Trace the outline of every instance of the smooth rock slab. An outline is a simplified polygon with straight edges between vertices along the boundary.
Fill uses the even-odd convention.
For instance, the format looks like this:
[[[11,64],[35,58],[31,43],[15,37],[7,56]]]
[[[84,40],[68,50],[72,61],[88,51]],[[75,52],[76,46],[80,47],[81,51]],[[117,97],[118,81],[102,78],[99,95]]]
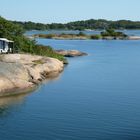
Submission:
[[[55,52],[62,55],[66,57],[72,57],[81,56],[88,55],[86,53],[75,50],[56,50]]]
[[[39,56],[26,54],[6,54],[0,56],[0,96],[9,95],[13,93],[22,93],[27,91],[33,88],[37,84],[38,84],[42,81],[48,78],[50,74],[52,75],[58,73],[58,74],[62,71],[64,67],[63,62],[60,61],[56,59],[52,58]]]

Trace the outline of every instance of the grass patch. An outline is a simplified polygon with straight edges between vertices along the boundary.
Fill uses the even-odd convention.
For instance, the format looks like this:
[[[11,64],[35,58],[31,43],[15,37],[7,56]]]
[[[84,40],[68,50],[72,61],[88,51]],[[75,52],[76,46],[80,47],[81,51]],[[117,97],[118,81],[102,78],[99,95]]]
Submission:
[[[63,61],[63,63],[67,64],[67,60],[63,55],[59,54],[56,53],[52,48],[53,47],[40,45],[34,45],[36,46],[29,47],[29,46],[25,48],[28,49],[23,51],[29,53],[36,55],[45,56],[55,58],[61,61]],[[37,61],[36,63],[43,63],[41,61]]]

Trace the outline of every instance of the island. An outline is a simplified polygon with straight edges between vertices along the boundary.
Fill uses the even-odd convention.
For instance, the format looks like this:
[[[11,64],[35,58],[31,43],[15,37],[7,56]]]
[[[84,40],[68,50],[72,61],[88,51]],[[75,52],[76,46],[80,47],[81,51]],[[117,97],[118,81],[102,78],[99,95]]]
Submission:
[[[122,32],[118,31],[115,30],[111,28],[112,29],[107,29],[99,34],[88,35],[80,31],[78,34],[67,34],[63,33],[59,34],[35,34],[30,37],[34,38],[44,38],[49,39],[64,40],[140,40],[140,36],[129,36]]]
[[[56,53],[62,55],[66,57],[71,57],[82,56],[86,56],[87,54],[87,53],[75,50],[55,50]]]

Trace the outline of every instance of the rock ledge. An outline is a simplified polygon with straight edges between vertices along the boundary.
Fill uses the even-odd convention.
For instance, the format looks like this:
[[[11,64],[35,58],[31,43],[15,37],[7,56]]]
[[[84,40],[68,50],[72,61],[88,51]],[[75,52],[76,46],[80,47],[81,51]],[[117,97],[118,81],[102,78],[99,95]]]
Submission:
[[[56,59],[52,58],[39,56],[27,54],[5,54],[0,56],[0,96],[4,96],[13,94],[17,93],[21,93],[29,91],[36,87],[36,85],[37,85],[52,75],[54,75],[58,74],[63,71],[64,66],[62,62]]]
[[[55,50],[55,52],[62,55],[66,57],[72,57],[81,56],[88,55],[86,53],[75,50]]]

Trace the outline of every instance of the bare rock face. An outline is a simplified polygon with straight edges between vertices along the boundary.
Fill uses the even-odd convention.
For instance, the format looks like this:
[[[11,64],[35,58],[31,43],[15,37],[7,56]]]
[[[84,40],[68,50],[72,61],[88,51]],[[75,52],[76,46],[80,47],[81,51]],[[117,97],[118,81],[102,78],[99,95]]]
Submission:
[[[63,70],[63,66],[64,67],[62,62],[56,59],[52,58],[39,56],[24,54],[6,54],[0,56],[0,96],[3,96],[11,94],[11,92],[16,93],[22,93],[32,89],[37,84],[49,77],[49,75],[53,74],[52,75],[57,73],[58,74]]]
[[[18,63],[16,63],[0,62],[0,93],[8,92],[12,91],[12,92],[16,90],[17,91],[21,89],[25,89],[29,87],[32,87],[33,86],[31,82],[29,82],[30,75],[29,77],[28,72],[26,69],[22,64]]]
[[[140,36],[130,36],[129,35],[128,40],[140,40]]]
[[[55,52],[62,55],[66,57],[70,57],[81,56],[88,55],[86,53],[75,50],[56,50]]]

